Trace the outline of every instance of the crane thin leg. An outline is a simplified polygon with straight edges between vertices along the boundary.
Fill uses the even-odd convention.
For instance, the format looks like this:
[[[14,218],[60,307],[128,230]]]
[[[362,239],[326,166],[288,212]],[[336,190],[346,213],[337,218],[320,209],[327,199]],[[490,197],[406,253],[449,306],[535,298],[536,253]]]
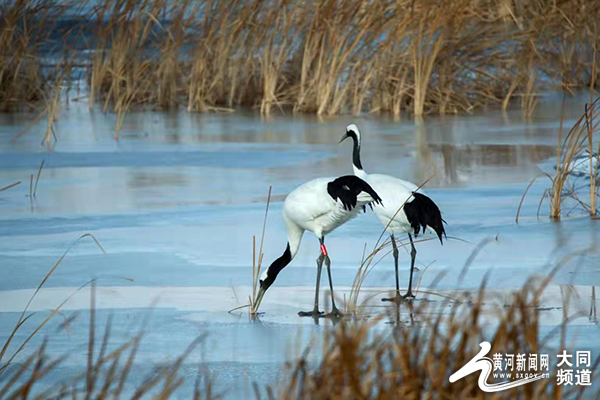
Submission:
[[[317,276],[316,281],[315,296],[314,307],[313,311],[301,311],[297,314],[302,317],[308,316],[313,317],[318,317],[324,313],[320,312],[318,305],[319,301],[320,279],[322,269],[322,265],[325,257],[327,257],[321,254],[317,259]]]
[[[327,315],[334,318],[336,317],[340,317],[342,314],[338,309],[335,304],[334,294],[332,280],[330,261],[328,255],[325,255],[325,262],[327,269],[330,287],[330,291],[332,304],[332,310],[330,314]]]
[[[411,234],[408,234],[409,239],[411,244],[411,260],[410,273],[409,284],[407,293],[402,297],[407,298],[412,298],[416,297],[412,294],[412,282],[414,266],[417,252],[415,247],[414,244]]]
[[[396,293],[394,297],[390,298],[383,298],[382,301],[388,301],[398,303],[402,302],[402,298],[400,294],[399,282],[398,259],[399,254],[393,233],[390,237],[391,239],[393,249],[393,253],[395,268]]]

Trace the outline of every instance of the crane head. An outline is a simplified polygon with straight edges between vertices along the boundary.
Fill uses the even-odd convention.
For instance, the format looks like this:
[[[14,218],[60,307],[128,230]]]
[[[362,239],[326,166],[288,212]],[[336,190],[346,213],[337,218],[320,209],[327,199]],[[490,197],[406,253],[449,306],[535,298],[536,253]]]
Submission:
[[[359,145],[360,145],[360,132],[356,124],[351,124],[346,127],[346,131],[339,142],[340,143],[341,143],[346,139],[350,137]]]
[[[259,280],[259,290],[256,297],[253,307],[255,311],[257,311],[262,301],[264,295],[266,291],[271,285],[275,281],[274,277],[269,280],[268,270],[264,270]]]

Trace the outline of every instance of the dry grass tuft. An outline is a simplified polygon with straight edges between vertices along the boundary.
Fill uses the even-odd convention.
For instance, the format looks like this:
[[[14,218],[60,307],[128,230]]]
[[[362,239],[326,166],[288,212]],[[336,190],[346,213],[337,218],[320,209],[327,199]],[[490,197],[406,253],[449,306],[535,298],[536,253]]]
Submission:
[[[540,176],[544,176],[550,179],[552,186],[544,191],[539,203],[537,212],[546,198],[550,209],[550,218],[557,220],[561,218],[565,199],[572,199],[576,204],[569,212],[579,208],[594,218],[598,212],[597,203],[599,194],[597,183],[600,177],[598,173],[600,146],[596,150],[593,146],[594,136],[600,122],[600,98],[593,99],[594,92],[592,88],[591,93],[591,102],[585,105],[584,113],[578,118],[567,134],[563,138],[563,117],[566,98],[563,98],[563,112],[561,116],[558,135],[556,163],[554,176],[545,173],[535,178],[528,185],[523,195],[517,211],[516,222],[518,222],[520,211],[526,195],[533,184]],[[589,203],[581,198],[582,190],[589,185]],[[573,177],[582,175],[588,184],[578,187],[577,182]]]
[[[108,351],[112,325],[110,317],[105,326],[101,341],[97,341],[95,302],[95,281],[88,282],[75,291],[56,308],[33,330],[8,359],[3,362],[3,358],[7,355],[16,333],[25,327],[31,315],[26,315],[30,305],[46,282],[55,271],[73,247],[82,239],[90,237],[103,252],[105,251],[93,235],[85,234],[73,243],[65,252],[44,278],[30,299],[5,343],[0,351],[0,399],[39,399],[54,398],[117,399],[123,395],[127,382],[132,379],[132,370],[144,332],[144,326],[133,338],[112,351]],[[55,359],[46,354],[47,339],[33,352],[18,362],[16,357],[25,350],[27,345],[60,310],[67,301],[77,292],[90,284],[90,326],[87,350],[87,367],[73,378],[57,381],[49,385],[45,379],[46,388],[36,390],[35,387],[68,358],[66,355]],[[132,391],[131,398],[137,399],[151,395],[158,399],[167,399],[174,395],[184,382],[184,377],[181,373],[181,368],[188,355],[204,340],[205,336],[199,336],[190,343],[182,354],[171,363],[158,366]],[[204,370],[199,370],[194,390],[194,399],[215,399],[221,397],[214,391],[211,377]],[[68,330],[68,318],[62,326]]]
[[[144,333],[143,329],[135,336],[112,351],[108,351],[112,326],[110,317],[105,326],[100,342],[96,337],[95,292],[93,285],[91,292],[90,325],[87,354],[87,365],[83,371],[72,378],[55,382],[42,390],[34,390],[34,386],[64,362],[68,357],[64,356],[52,360],[46,353],[46,339],[39,348],[12,369],[8,368],[10,361],[0,371],[0,377],[4,378],[0,388],[0,397],[10,399],[28,399],[63,398],[68,397],[75,398],[116,399],[125,396],[124,390],[132,391],[131,398],[138,399],[148,395],[160,399],[166,399],[176,395],[185,381],[181,368],[188,355],[204,340],[205,336],[200,336],[192,341],[183,352],[173,362],[158,366],[135,388],[126,387],[128,381],[134,378],[132,370]],[[204,371],[199,369],[194,390],[194,399],[216,399],[221,397],[214,392],[211,377]],[[200,387],[200,382],[204,382],[204,387]]]
[[[264,219],[261,238],[260,246],[258,256],[258,262],[256,262],[256,246],[255,237],[253,237],[253,254],[252,295],[249,299],[250,315],[256,315],[258,310],[255,310],[254,306],[257,294],[257,290],[259,289],[259,279],[260,279],[262,263],[264,254],[262,253],[263,247],[269,206],[270,202],[271,194],[272,187],[270,185],[268,193]]]
[[[252,317],[258,316],[258,312],[255,308],[256,299],[258,294],[263,257],[264,255],[262,251],[265,237],[267,219],[271,196],[272,187],[270,185],[268,193],[263,224],[260,245],[258,253],[258,258],[257,260],[256,247],[256,236],[253,236],[252,241],[253,246],[252,247],[253,252],[252,255],[252,292],[248,297],[248,303],[234,308],[228,311],[230,313],[245,308],[249,308],[249,315]],[[234,288],[232,286],[233,293],[237,302],[237,295]]]
[[[573,317],[565,315],[562,325],[545,337],[540,334],[539,314],[540,298],[551,278],[539,283],[531,282],[513,294],[508,303],[499,305],[490,310],[490,305],[484,305],[485,282],[475,295],[456,295],[454,299],[437,302],[426,301],[390,307],[388,318],[393,326],[380,324],[385,316],[369,321],[344,321],[325,333],[325,340],[316,363],[311,363],[307,357],[309,348],[299,360],[287,364],[290,378],[282,384],[275,398],[302,399],[324,399],[333,397],[339,399],[362,399],[481,398],[506,399],[521,398],[536,399],[579,398],[583,395],[593,397],[597,389],[583,386],[564,387],[556,384],[556,369],[550,364],[550,377],[508,390],[495,393],[486,393],[480,390],[477,381],[479,373],[472,374],[454,383],[449,383],[449,376],[461,368],[480,351],[479,343],[489,341],[492,347],[490,353],[511,353],[557,354],[561,351],[548,345],[548,340],[552,339],[560,332],[560,349],[566,348],[566,326]],[[399,307],[405,307],[410,316],[401,317]],[[568,310],[569,296],[565,293],[564,306]],[[593,364],[593,370],[597,368],[600,357]]]
[[[9,335],[7,340],[0,351],[0,375],[5,370],[19,353],[24,349],[27,344],[46,324],[50,319],[59,312],[63,305],[78,291],[90,283],[86,283],[74,292],[57,307],[50,314],[41,324],[36,327],[33,331],[6,362],[2,365],[2,361],[8,350],[14,336],[22,327],[29,317],[26,314],[31,304],[46,282],[57,269],[73,247],[80,241],[85,238],[91,238],[103,253],[105,252],[103,248],[96,238],[92,234],[86,233],[73,242],[54,265],[42,280],[25,307],[13,329]]]

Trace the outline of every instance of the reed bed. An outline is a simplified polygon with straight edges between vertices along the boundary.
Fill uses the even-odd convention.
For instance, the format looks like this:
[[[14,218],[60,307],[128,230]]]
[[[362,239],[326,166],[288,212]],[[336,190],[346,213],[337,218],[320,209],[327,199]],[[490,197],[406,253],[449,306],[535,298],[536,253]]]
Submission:
[[[598,46],[600,23],[583,0],[499,2],[466,0],[382,1],[370,2],[363,0],[313,2],[278,0],[224,1],[106,0],[90,2],[63,1],[59,3],[15,1],[0,7],[0,38],[5,45],[0,51],[0,110],[22,105],[34,106],[45,98],[55,103],[57,82],[65,81],[65,70],[42,69],[49,46],[55,50],[55,58],[68,59],[63,55],[76,50],[76,64],[86,68],[89,108],[115,112],[117,138],[125,114],[137,105],[164,109],[182,107],[191,112],[224,112],[240,107],[256,107],[264,116],[274,112],[301,112],[328,115],[348,113],[432,114],[462,113],[495,104],[504,108],[518,102],[526,115],[533,114],[540,92],[549,88],[570,90],[597,82],[594,51]],[[67,11],[71,25],[57,29]]]
[[[51,9],[41,1],[30,2],[22,0],[0,5],[0,55],[0,111],[7,111],[24,106],[32,107],[37,103],[41,101],[46,90],[47,82],[43,75],[41,66],[40,47],[47,37],[40,19],[49,13]]]
[[[566,326],[575,318],[585,316],[570,312],[571,292],[563,291],[563,323],[546,335],[540,334],[540,299],[558,268],[557,266],[546,279],[531,281],[513,293],[507,301],[491,306],[486,294],[484,281],[477,293],[456,293],[442,301],[409,302],[398,306],[390,306],[387,314],[371,320],[345,320],[326,332],[322,349],[307,349],[299,359],[286,364],[290,379],[281,385],[273,398],[300,399],[364,399],[481,398],[506,399],[521,398],[528,399],[595,398],[598,394],[598,388],[579,386],[557,386],[557,370],[550,362],[549,377],[508,390],[492,393],[484,393],[478,386],[479,371],[453,383],[448,382],[450,375],[459,370],[480,351],[480,343],[487,340],[492,344],[488,357],[496,353],[507,354],[529,353],[536,354],[556,354],[567,348]],[[596,356],[591,365],[594,372],[600,363],[600,357]],[[317,363],[308,357],[311,350],[317,353]]]

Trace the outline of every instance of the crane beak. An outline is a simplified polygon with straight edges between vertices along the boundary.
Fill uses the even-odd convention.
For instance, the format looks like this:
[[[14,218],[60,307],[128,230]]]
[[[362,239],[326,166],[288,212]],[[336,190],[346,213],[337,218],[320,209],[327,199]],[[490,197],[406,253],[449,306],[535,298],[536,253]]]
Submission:
[[[342,137],[338,143],[339,144],[341,144],[345,139],[349,137],[349,136],[346,132]]]
[[[256,312],[257,312],[262,300],[266,290],[261,287],[259,290],[253,306],[253,310]]]

